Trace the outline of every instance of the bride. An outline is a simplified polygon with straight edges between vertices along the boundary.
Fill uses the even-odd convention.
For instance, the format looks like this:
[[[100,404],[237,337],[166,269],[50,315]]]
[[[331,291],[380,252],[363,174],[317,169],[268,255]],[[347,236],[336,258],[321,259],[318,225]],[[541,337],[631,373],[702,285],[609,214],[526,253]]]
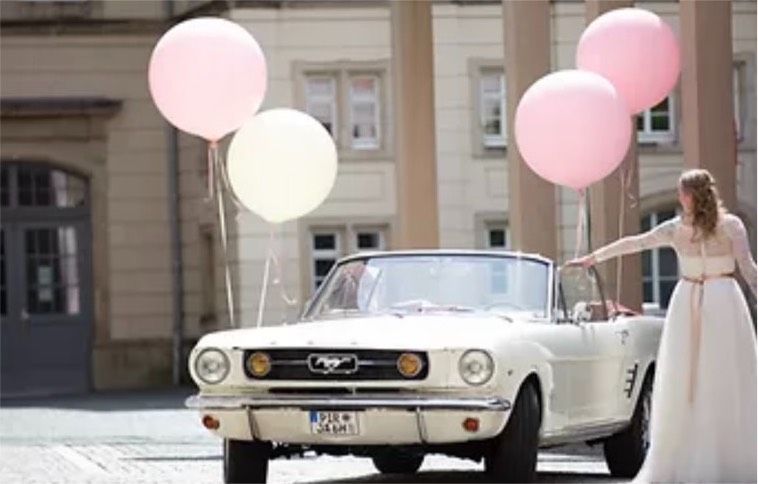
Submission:
[[[756,265],[751,256],[746,231],[740,219],[723,210],[712,175],[704,170],[689,170],[680,177],[677,190],[684,214],[661,224],[644,234],[623,238],[569,263],[587,267],[617,256],[669,245],[676,250],[680,267],[681,279],[672,294],[660,343],[654,382],[651,421],[651,443],[644,463],[635,482],[756,482],[756,340],[747,304],[733,275],[737,266],[755,297],[756,291]]]

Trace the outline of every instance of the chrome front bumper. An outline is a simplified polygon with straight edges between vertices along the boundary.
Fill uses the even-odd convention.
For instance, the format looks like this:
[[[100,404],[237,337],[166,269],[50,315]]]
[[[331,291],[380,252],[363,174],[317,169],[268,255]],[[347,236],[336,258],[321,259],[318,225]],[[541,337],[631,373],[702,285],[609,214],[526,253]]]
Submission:
[[[188,397],[185,404],[188,408],[203,410],[264,409],[295,409],[308,410],[313,409],[346,410],[386,409],[415,411],[432,410],[465,411],[487,411],[502,412],[511,410],[511,401],[497,397],[449,397],[437,395],[374,395],[339,395],[335,396],[301,395],[273,395],[269,394],[238,396],[211,396],[198,394]]]

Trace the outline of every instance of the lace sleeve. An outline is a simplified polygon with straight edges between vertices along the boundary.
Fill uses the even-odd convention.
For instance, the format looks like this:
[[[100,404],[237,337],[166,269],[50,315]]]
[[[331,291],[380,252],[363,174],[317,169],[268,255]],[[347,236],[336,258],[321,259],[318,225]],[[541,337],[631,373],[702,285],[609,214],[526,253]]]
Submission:
[[[675,226],[675,219],[671,219],[658,225],[645,233],[634,236],[625,237],[598,249],[593,252],[596,262],[602,262],[615,257],[628,254],[635,253],[645,250],[669,245],[673,245],[674,232]]]
[[[731,215],[727,215],[725,222],[724,227],[732,243],[733,255],[743,277],[749,286],[754,297],[756,294],[756,263],[753,259],[751,254],[747,232],[743,223],[737,216]]]

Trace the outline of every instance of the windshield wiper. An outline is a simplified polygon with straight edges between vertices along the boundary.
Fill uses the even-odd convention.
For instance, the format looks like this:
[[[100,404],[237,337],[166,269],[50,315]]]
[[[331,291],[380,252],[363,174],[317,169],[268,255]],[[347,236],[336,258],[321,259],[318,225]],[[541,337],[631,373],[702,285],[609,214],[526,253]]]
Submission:
[[[488,313],[494,315],[511,323],[513,323],[514,319],[506,314],[505,313],[488,311]]]
[[[478,310],[472,307],[455,305],[441,305],[439,306],[435,306],[429,309],[436,310],[440,310],[454,312],[473,312]]]
[[[393,304],[388,307],[386,311],[392,311],[404,314],[415,313],[421,313],[430,311],[465,312],[473,312],[480,311],[480,309],[474,307],[451,304],[449,305],[441,304],[437,304],[424,300],[412,300]]]

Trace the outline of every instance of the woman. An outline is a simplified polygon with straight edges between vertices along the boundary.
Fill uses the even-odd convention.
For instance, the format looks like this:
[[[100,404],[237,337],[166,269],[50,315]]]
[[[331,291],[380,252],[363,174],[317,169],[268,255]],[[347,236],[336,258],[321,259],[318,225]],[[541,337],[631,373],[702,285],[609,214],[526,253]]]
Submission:
[[[682,277],[672,294],[660,343],[654,382],[650,434],[651,442],[645,462],[635,481],[640,482],[756,482],[756,343],[748,308],[738,284],[733,277],[736,266],[756,296],[756,265],[751,256],[745,228],[740,219],[723,209],[713,178],[706,170],[689,170],[681,176],[678,185],[679,199],[683,212],[681,216],[663,223],[644,234],[623,238],[567,264],[589,266],[617,256],[670,245],[677,253]]]

